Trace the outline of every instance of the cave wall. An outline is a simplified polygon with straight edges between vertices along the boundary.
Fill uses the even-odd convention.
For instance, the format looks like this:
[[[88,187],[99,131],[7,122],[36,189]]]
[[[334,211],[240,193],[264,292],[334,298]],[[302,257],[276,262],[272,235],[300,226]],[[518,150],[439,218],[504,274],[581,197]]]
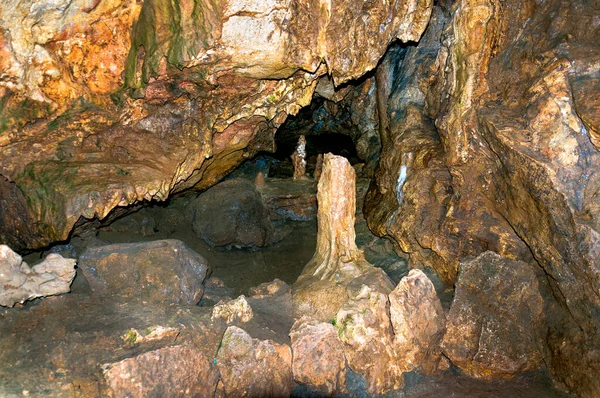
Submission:
[[[27,228],[17,228],[15,222],[0,224],[0,240],[18,250],[38,248],[67,238],[73,226],[94,218],[104,219],[116,208],[146,201],[162,201],[173,194],[190,188],[205,189],[221,179],[241,162],[261,150],[272,150],[274,130],[289,116],[310,102],[319,78],[327,73],[337,85],[372,71],[392,40],[417,41],[428,23],[432,0],[416,0],[398,3],[351,1],[231,1],[222,3],[209,0],[83,0],[43,2],[9,0],[0,4],[0,99],[3,109],[0,119],[0,172],[5,190],[20,200],[16,206],[0,201],[0,220],[20,218],[28,220]]]
[[[558,1],[534,2],[462,0],[433,11],[432,22],[417,46],[388,54],[376,74],[382,149],[380,164],[366,201],[365,211],[371,228],[380,235],[392,238],[402,250],[409,253],[412,267],[431,267],[449,284],[456,282],[460,262],[487,250],[529,262],[547,286],[546,304],[551,326],[546,337],[549,353],[546,362],[555,379],[582,396],[599,396],[600,385],[594,375],[599,368],[600,263],[598,233],[599,152],[597,147],[599,44],[599,1]]]

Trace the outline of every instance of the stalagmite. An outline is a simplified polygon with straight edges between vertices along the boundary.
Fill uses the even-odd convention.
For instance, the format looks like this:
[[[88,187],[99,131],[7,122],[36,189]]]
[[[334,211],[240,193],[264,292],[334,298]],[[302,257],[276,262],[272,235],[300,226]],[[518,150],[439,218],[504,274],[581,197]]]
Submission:
[[[298,179],[306,178],[306,140],[304,135],[301,135],[298,140],[298,143],[294,153],[293,153],[291,157],[294,168],[294,173],[293,177],[295,180]]]
[[[294,286],[294,308],[297,316],[308,315],[321,320],[329,320],[349,298],[348,290],[354,288],[360,289],[361,285],[373,283],[387,295],[393,288],[391,281],[384,273],[367,262],[362,251],[356,246],[354,225],[355,221],[356,201],[355,172],[347,159],[327,153],[324,157],[322,174],[318,186],[318,226],[317,245],[314,256],[304,269]]]

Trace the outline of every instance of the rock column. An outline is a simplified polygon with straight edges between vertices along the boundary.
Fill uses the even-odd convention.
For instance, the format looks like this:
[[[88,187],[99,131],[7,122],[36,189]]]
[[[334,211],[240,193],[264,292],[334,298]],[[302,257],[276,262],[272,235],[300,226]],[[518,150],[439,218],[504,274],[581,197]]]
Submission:
[[[325,321],[331,321],[334,315],[349,298],[348,289],[354,280],[357,285],[374,283],[384,288],[386,294],[393,290],[393,285],[381,270],[375,268],[367,262],[362,251],[356,246],[354,229],[356,205],[355,190],[355,171],[345,158],[329,154],[325,154],[322,173],[318,186],[318,224],[317,247],[314,255],[303,271],[294,286],[294,308],[297,316],[306,315]]]
[[[294,170],[293,180],[306,178],[306,139],[304,135],[301,135],[298,140],[298,143],[295,152],[291,155]]]

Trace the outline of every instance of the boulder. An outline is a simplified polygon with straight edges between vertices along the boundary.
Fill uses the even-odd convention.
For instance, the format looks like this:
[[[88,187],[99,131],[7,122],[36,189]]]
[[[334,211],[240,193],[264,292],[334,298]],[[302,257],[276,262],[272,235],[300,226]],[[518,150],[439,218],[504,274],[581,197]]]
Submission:
[[[441,356],[440,342],[445,332],[446,317],[433,284],[421,270],[411,270],[407,276],[403,278],[389,296],[390,306],[390,315],[394,333],[394,346],[404,372],[417,370],[427,374],[431,374],[437,371]]]
[[[80,266],[94,294],[109,296],[113,299],[125,301],[139,300],[157,304],[169,303],[189,305],[196,305],[202,297],[204,290],[203,282],[210,270],[210,266],[203,257],[186,246],[183,242],[176,240],[160,240],[151,242],[114,244],[86,249],[80,258]]]
[[[344,343],[344,348],[348,366],[352,371],[364,380],[366,392],[372,395],[384,394],[404,388],[403,370],[400,366],[400,360],[394,348],[394,337],[389,313],[388,300],[387,294],[363,284],[359,287],[352,289],[350,300],[338,311],[333,320],[338,331],[339,337]]]
[[[217,367],[200,351],[192,347],[184,346],[170,346],[151,351],[117,362],[103,365],[103,374],[108,388],[107,395],[114,398],[131,398],[162,397],[166,396],[173,397],[213,397],[219,377]]]
[[[452,363],[471,376],[483,379],[488,379],[513,376],[519,372],[538,369],[542,364],[542,353],[546,329],[543,304],[536,277],[529,264],[520,261],[504,258],[493,252],[487,252],[474,259],[461,264],[455,295],[448,317],[447,330],[442,342],[442,350]]]
[[[334,396],[343,392],[345,385],[346,363],[344,348],[343,344],[338,335],[338,329],[330,322],[322,322],[307,317],[303,317],[295,322],[290,332],[293,356],[292,368],[294,380],[312,391],[328,396]]]
[[[63,258],[61,255],[52,253],[47,256],[44,261],[30,268],[28,264],[24,262],[20,256],[5,245],[0,245],[0,306],[11,307],[18,303],[22,303],[35,298],[55,295],[69,292],[71,283],[76,273],[75,268],[76,260]]]
[[[208,244],[212,246],[261,247],[268,244],[273,234],[274,228],[269,218],[269,211],[263,202],[260,194],[252,182],[241,179],[233,179],[222,182],[203,193],[189,205],[189,212],[194,233]]]
[[[231,325],[225,332],[216,357],[216,362],[221,375],[221,381],[217,392],[219,396],[230,397],[248,396],[253,397],[281,397],[290,396],[293,384],[292,369],[292,354],[289,346],[278,344],[270,340],[262,340],[254,339],[244,330]]]

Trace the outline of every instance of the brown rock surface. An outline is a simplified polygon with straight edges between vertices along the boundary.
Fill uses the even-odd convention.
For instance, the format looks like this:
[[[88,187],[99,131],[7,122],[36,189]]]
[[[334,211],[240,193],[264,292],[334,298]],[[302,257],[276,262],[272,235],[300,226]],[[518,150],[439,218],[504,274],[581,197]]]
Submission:
[[[217,367],[200,351],[192,347],[180,346],[173,346],[150,351],[118,362],[103,365],[103,371],[108,387],[108,397],[127,397],[136,398],[168,396],[173,397],[213,397],[219,378]]]
[[[338,331],[331,323],[321,322],[307,317],[303,317],[295,322],[290,333],[293,356],[292,368],[295,381],[304,385],[312,390],[328,396],[334,396],[345,391],[345,382],[346,360],[342,342],[338,336]]]
[[[270,340],[262,340],[254,339],[244,330],[234,326],[229,326],[225,332],[216,359],[221,376],[221,381],[217,396],[246,396],[277,397],[290,396],[292,389],[292,354],[289,346],[278,344]]]
[[[446,316],[443,310],[433,284],[421,270],[411,270],[407,276],[403,278],[389,296],[390,306],[390,315],[394,336],[394,347],[404,372],[416,370],[428,374],[436,373],[441,357],[440,342],[446,330]]]
[[[401,359],[395,349],[387,294],[363,284],[355,286],[350,294],[350,298],[335,315],[334,321],[340,337],[343,342],[347,362],[350,369],[364,378],[366,382],[366,389],[369,394],[384,394],[404,387],[403,369],[401,367]]]
[[[351,284],[369,283],[389,293],[393,288],[391,281],[384,273],[367,262],[362,251],[356,246],[354,229],[356,205],[355,171],[345,158],[327,153],[324,157],[323,171],[318,185],[317,199],[319,204],[318,213],[318,224],[317,245],[314,256],[305,268],[293,287],[294,308],[296,317],[307,315],[323,321],[329,321],[349,298],[347,288]]]
[[[202,297],[204,290],[203,282],[211,269],[204,258],[187,247],[183,242],[176,240],[162,240],[150,242],[106,245],[87,249],[81,256],[79,264],[94,294],[116,298],[125,301],[141,301],[156,304],[172,303],[194,305],[198,303]]]
[[[554,326],[548,328],[549,357],[546,362],[555,378],[585,397],[600,395],[600,384],[594,375],[600,367],[598,273],[597,239],[598,229],[596,197],[599,185],[596,177],[600,159],[597,147],[597,58],[598,10],[597,3],[549,1],[542,4],[534,2],[463,0],[435,8],[430,25],[417,47],[390,51],[376,72],[382,151],[380,166],[366,202],[365,212],[372,230],[392,238],[409,255],[412,267],[432,267],[448,285],[455,282],[459,263],[488,250],[542,267],[539,289],[544,290],[545,305]]]
[[[194,232],[208,244],[212,246],[260,247],[270,244],[274,233],[274,228],[269,217],[269,210],[263,202],[261,195],[253,183],[242,179],[231,179],[218,184],[204,192],[200,196],[190,203],[188,210]]]
[[[529,264],[504,258],[493,252],[486,252],[475,259],[461,264],[455,295],[448,317],[447,329],[442,345],[445,355],[457,366],[468,374],[478,378],[487,379],[513,376],[519,372],[537,369],[542,365],[543,346],[546,327],[543,301],[538,289],[537,279]]]
[[[364,4],[360,1],[332,2],[323,7],[316,3],[241,1],[222,3],[160,0],[140,3],[115,0],[60,2],[52,7],[40,2],[32,6],[12,0],[0,7],[0,96],[4,110],[0,118],[1,175],[18,188],[17,201],[9,206],[0,202],[0,220],[9,219],[15,208],[24,209],[20,216],[29,220],[26,230],[10,222],[0,225],[2,241],[17,249],[42,247],[65,238],[81,217],[105,219],[114,208],[149,200],[164,201],[169,195],[191,187],[207,189],[249,156],[272,147],[272,133],[287,117],[309,103],[319,77],[329,72],[337,85],[356,78],[374,68],[391,40],[417,40],[426,25],[432,4],[429,0],[395,4]],[[31,123],[43,116],[49,120]]]

